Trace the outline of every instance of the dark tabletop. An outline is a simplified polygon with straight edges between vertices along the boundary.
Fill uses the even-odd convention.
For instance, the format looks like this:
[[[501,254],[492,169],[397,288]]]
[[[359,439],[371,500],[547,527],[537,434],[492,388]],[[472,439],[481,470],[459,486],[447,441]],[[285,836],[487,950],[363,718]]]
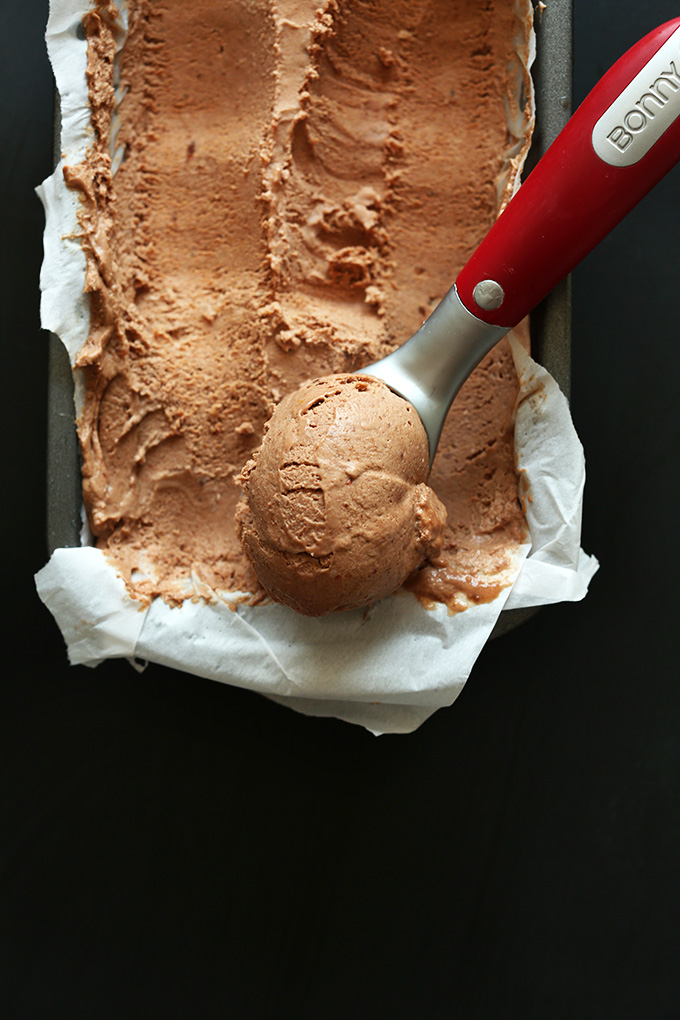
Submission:
[[[52,80],[43,41],[47,2],[6,0],[2,7],[1,337],[4,483],[2,584],[5,663],[1,676],[0,1016],[18,1018],[228,1018],[534,1020],[657,1020],[680,1017],[678,860],[680,856],[680,740],[678,496],[680,396],[680,168],[676,168],[573,275],[572,410],[589,465],[582,544],[602,562],[585,602],[546,608],[520,629],[486,646],[460,699],[410,736],[376,738],[348,724],[306,718],[248,693],[152,665],[140,676],[126,662],[109,662],[94,670],[68,666],[58,628],[35,594],[32,575],[45,561],[47,338],[38,325],[42,209],[32,190],[52,169]],[[579,100],[611,62],[655,25],[680,13],[674,0],[575,0],[575,100]]]

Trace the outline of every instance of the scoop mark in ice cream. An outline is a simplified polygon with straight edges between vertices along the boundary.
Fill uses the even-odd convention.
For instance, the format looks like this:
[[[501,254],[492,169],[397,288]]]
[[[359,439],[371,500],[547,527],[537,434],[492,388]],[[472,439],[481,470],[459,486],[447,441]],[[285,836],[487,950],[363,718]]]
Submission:
[[[86,162],[65,169],[67,182],[82,194],[81,220],[92,314],[91,334],[77,361],[85,379],[85,404],[79,421],[85,502],[94,536],[136,597],[179,601],[194,594],[193,578],[217,591],[263,595],[237,535],[238,476],[256,448],[273,406],[307,379],[352,372],[379,358],[412,334],[449,285],[497,212],[496,178],[503,171],[508,142],[506,103],[513,89],[504,71],[516,60],[517,35],[527,33],[508,0],[449,0],[388,0],[360,3],[349,0],[236,0],[228,5],[212,0],[129,0],[129,34],[118,58],[114,92],[115,4],[102,0],[85,22],[94,143]],[[508,347],[493,351],[462,390],[449,417],[429,483],[448,512],[440,556],[407,583],[420,596],[460,606],[458,576],[494,577],[523,531],[514,466],[513,414],[517,383]],[[299,457],[282,466],[288,501],[306,500],[305,531],[290,521],[291,556],[324,558],[325,489]],[[374,476],[348,455],[343,484],[361,493]],[[115,110],[117,152],[126,154],[113,175],[109,143]],[[306,413],[319,430],[324,404]]]

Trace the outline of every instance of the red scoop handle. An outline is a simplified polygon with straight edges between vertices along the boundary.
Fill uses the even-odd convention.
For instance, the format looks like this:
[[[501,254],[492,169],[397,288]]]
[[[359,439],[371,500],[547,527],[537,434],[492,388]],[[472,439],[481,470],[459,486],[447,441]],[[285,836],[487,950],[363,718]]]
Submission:
[[[653,30],[618,60],[593,89],[515,195],[455,281],[461,301],[477,318],[496,326],[512,328],[546,296],[645,195],[680,159],[680,17]]]

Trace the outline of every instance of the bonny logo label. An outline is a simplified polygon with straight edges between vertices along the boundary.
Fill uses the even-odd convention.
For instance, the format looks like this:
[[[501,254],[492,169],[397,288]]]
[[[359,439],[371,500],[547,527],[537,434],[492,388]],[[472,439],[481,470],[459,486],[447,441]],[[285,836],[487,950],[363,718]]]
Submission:
[[[621,125],[617,125],[607,136],[610,142],[617,147],[620,151],[624,151],[633,141],[635,135],[645,130],[651,123],[657,114],[680,88],[680,78],[675,62],[671,62],[669,70],[664,71],[626,114]]]
[[[678,28],[608,108],[593,128],[592,143],[598,156],[607,163],[620,166],[632,165],[640,160],[680,114],[680,30]]]

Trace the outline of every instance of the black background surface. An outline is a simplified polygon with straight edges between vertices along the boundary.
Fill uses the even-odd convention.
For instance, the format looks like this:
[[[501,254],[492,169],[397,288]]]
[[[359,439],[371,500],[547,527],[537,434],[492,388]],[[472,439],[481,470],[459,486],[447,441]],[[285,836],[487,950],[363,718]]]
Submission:
[[[0,1012],[5,1018],[196,1017],[528,1020],[680,1018],[678,911],[680,839],[680,689],[677,660],[678,609],[680,171],[678,167],[574,273],[572,409],[589,464],[583,543],[602,563],[584,603],[546,608],[530,622],[486,647],[459,701],[409,736],[378,738],[341,722],[308,719],[251,694],[152,666],[140,677],[124,662],[70,668],[57,627],[34,593],[32,574],[45,563],[45,459],[47,338],[38,325],[42,209],[31,189],[51,172],[52,80],[43,41],[47,2],[2,0],[1,280],[3,453],[1,582],[4,654],[1,684]],[[575,97],[577,102],[616,57],[657,24],[680,13],[673,0],[575,0]]]

